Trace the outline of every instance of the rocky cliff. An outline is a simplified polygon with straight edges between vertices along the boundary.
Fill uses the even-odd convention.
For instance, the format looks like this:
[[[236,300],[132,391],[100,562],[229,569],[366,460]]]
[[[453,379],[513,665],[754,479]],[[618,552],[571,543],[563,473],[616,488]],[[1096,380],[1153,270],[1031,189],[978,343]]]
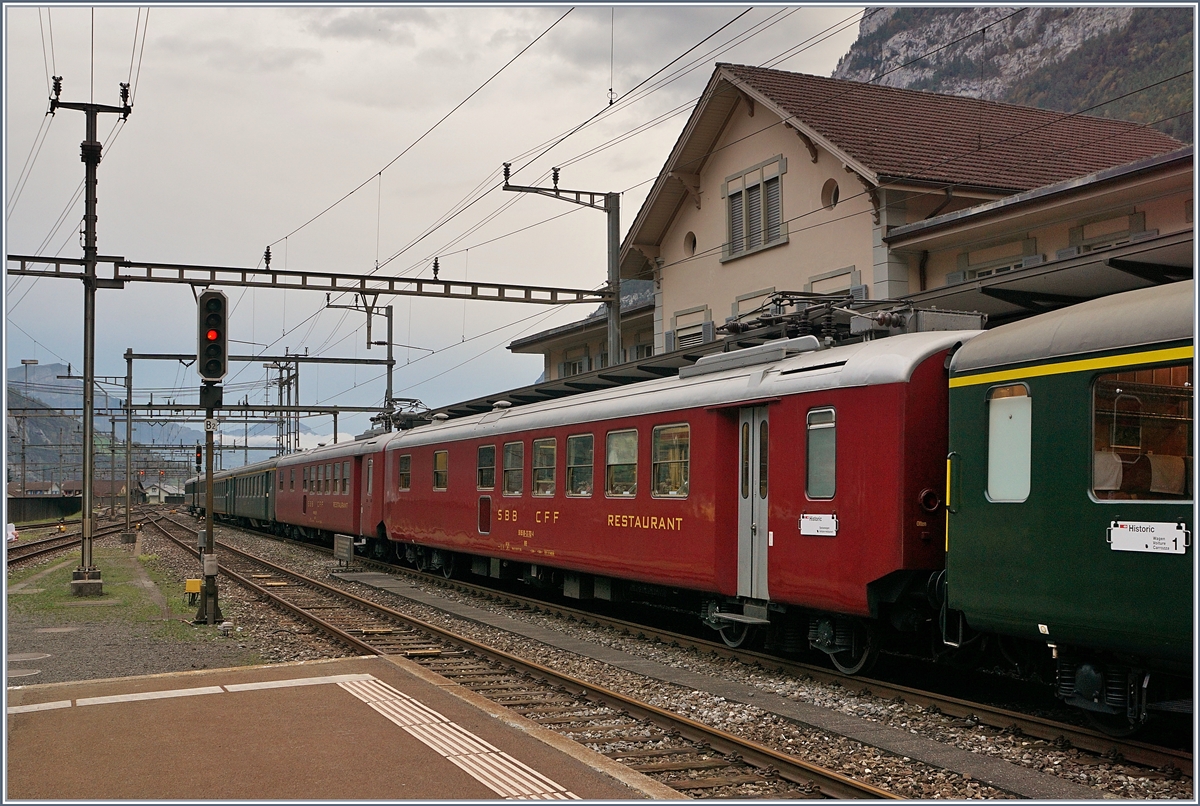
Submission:
[[[1192,8],[1095,7],[1091,8],[868,8],[860,25],[860,36],[833,73],[833,77],[1056,109],[1136,120],[1156,127],[1186,142],[1192,141]]]

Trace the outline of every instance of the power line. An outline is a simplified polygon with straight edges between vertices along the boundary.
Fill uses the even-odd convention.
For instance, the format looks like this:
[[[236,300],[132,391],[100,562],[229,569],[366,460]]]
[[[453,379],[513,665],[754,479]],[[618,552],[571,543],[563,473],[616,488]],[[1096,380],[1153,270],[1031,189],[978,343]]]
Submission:
[[[522,55],[547,34],[573,11],[572,7],[506,63],[490,77],[480,85],[383,167],[377,173],[381,174],[418,144],[448,118],[490,83]],[[373,175],[296,229],[271,243],[273,245],[295,234],[319,218],[368,184],[377,174]]]

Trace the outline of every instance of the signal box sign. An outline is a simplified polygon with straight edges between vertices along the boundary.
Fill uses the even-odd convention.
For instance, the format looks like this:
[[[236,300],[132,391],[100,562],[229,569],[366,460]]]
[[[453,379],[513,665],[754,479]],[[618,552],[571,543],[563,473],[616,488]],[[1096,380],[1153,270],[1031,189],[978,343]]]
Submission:
[[[1183,523],[1160,522],[1113,521],[1107,531],[1111,549],[1115,551],[1127,551],[1161,553],[1184,554],[1190,543],[1190,532]]]

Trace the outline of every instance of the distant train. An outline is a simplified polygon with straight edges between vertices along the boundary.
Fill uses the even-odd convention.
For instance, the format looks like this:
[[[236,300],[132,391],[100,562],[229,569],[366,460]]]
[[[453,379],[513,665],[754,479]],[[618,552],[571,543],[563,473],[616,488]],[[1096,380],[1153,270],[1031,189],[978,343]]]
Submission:
[[[286,456],[215,475],[214,515],[307,540],[350,534],[375,556],[395,555],[423,570],[516,579],[574,598],[648,602],[693,612],[734,647],[757,635],[779,651],[818,650],[844,672],[865,672],[881,648],[935,647],[937,654],[966,659],[993,638],[1012,659],[1055,660],[1058,694],[1114,730],[1139,725],[1155,710],[1190,710],[1192,635],[1192,282],[1112,296],[988,331],[915,333],[825,348],[811,335],[705,357],[673,377],[521,406],[498,403],[492,411]],[[186,485],[192,510],[204,509],[202,478]]]

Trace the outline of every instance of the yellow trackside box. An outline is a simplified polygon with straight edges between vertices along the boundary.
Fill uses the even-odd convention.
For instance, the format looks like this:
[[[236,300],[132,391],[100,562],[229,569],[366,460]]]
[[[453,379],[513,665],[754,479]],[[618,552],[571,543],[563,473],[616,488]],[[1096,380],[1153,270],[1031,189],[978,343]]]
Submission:
[[[200,594],[202,591],[202,587],[203,579],[187,579],[185,583],[185,593],[190,594]]]

